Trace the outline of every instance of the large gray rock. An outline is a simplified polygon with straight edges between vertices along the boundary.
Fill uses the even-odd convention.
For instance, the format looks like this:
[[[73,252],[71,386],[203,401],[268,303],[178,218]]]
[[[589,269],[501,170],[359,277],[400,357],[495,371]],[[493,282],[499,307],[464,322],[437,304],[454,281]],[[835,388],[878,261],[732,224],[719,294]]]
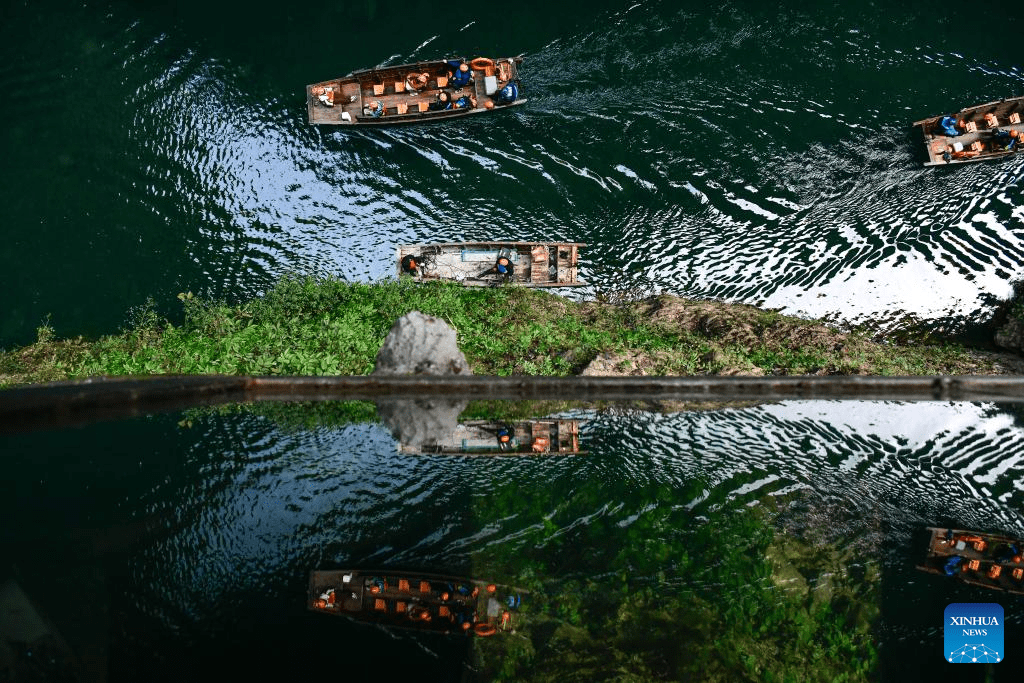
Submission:
[[[413,311],[396,321],[377,356],[374,374],[401,375],[427,375],[472,374],[463,354],[457,347],[455,330],[439,319]],[[429,400],[377,402],[378,414],[397,440],[408,448],[428,451],[451,435],[457,427],[459,416],[465,408],[467,402],[434,399]]]
[[[1020,354],[1024,353],[1024,322],[1016,318],[1010,317],[1003,326],[996,331],[994,339],[996,345],[998,346]]]
[[[374,374],[405,375],[412,374],[421,375],[472,374],[464,355],[458,348],[456,341],[456,332],[442,320],[413,311],[398,319],[392,328],[377,355]]]

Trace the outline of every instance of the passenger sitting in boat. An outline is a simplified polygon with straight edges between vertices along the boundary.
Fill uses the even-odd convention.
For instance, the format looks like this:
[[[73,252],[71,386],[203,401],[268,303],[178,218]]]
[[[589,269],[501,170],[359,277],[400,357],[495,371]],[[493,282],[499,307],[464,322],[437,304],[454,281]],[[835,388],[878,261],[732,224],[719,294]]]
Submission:
[[[472,73],[468,65],[457,60],[452,60],[448,62],[453,71],[449,84],[453,87],[457,88],[461,88],[469,84],[472,79]]]
[[[334,588],[328,588],[319,596],[318,607],[322,608],[333,607],[336,602],[336,594]]]
[[[333,88],[320,87],[313,90],[316,95],[317,93],[318,100],[325,106],[334,106],[334,93]]]
[[[1016,562],[1015,558],[1020,555],[1020,549],[1016,543],[1009,543],[1001,546],[995,553],[995,560],[998,562],[1005,563]]]
[[[519,95],[518,87],[515,82],[511,82],[506,85],[497,93],[496,97],[501,104],[509,104],[517,100]]]
[[[498,274],[502,276],[506,279],[512,275],[514,271],[514,266],[507,257],[499,257],[493,270]]]
[[[936,125],[935,133],[953,137],[957,136],[961,134],[957,127],[957,122],[955,118],[951,116],[944,116]]]
[[[384,107],[382,101],[376,100],[378,101],[371,101],[367,108],[366,113],[367,114],[375,118],[383,117],[384,111]]]
[[[944,570],[947,576],[953,576],[960,570],[960,566],[964,559],[962,556],[956,555],[948,560],[944,568]]]
[[[420,73],[418,74],[408,74],[406,81],[406,88],[410,91],[410,95],[414,95],[418,91],[423,90],[426,86],[429,79],[429,74],[425,73]]]
[[[1006,147],[1007,150],[1020,152],[1020,151],[1024,150],[1024,131],[1011,130],[1008,133],[1010,137]]]
[[[497,441],[501,450],[509,450],[513,445],[514,431],[512,427],[508,426],[501,426],[497,433]]]
[[[1015,149],[1018,142],[1017,138],[1015,135],[1016,131],[1000,130],[995,131],[992,139],[994,148],[999,148],[1011,151]]]
[[[445,110],[453,108],[450,95],[447,92],[443,91],[438,94],[436,101],[430,104],[430,110]]]
[[[452,108],[456,109],[469,107],[474,109],[476,106],[476,101],[475,97],[471,96],[462,96],[452,104]]]

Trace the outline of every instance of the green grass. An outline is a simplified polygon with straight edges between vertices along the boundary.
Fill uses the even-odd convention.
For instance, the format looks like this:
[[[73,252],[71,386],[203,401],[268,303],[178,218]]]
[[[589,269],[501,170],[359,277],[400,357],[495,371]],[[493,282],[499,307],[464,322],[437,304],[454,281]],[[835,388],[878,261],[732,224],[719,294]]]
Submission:
[[[471,289],[449,283],[416,284],[407,279],[369,284],[351,283],[335,279],[292,277],[283,279],[263,297],[235,306],[198,300],[189,293],[181,294],[185,322],[176,326],[157,316],[150,307],[137,314],[131,328],[95,340],[58,338],[49,320],[39,327],[36,344],[0,353],[0,387],[94,376],[173,374],[360,375],[372,372],[376,354],[397,317],[414,310],[443,319],[456,329],[458,344],[476,374],[509,375],[575,375],[600,354],[633,354],[644,374],[769,373],[955,374],[986,371],[962,349],[948,345],[893,346],[872,342],[864,336],[844,335],[841,349],[800,341],[825,326],[769,312],[750,313],[751,307],[703,302],[699,305],[717,307],[713,323],[679,324],[651,316],[649,302],[577,303],[549,293],[518,287]]]

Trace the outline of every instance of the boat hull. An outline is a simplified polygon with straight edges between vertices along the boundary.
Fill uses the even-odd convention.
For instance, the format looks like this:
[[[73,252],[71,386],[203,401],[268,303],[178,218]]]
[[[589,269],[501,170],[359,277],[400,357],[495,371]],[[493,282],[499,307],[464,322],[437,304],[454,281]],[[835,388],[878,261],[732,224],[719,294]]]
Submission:
[[[452,576],[384,570],[339,569],[311,571],[306,607],[317,613],[346,617],[356,621],[403,629],[444,634],[464,634],[484,637],[513,630],[520,617],[524,591],[481,581]]]
[[[950,576],[970,584],[1017,594],[1024,594],[1024,558],[1020,555],[1024,548],[1024,541],[1008,536],[956,529],[928,527],[929,539],[928,552],[924,563],[917,568],[930,573]]]
[[[1004,159],[1015,155],[1024,150],[1024,145],[1019,141],[1013,149],[1005,149],[996,136],[999,130],[1024,135],[1024,97],[1015,97],[966,108],[954,114],[936,116],[912,123],[913,127],[921,131],[928,159],[924,166],[970,163],[989,160]],[[947,115],[957,121],[955,128],[959,134],[954,136],[946,134],[940,123]]]
[[[565,287],[586,285],[578,276],[579,249],[587,245],[580,243],[493,242],[468,242],[419,245],[400,245],[397,250],[397,274],[410,276],[418,281],[443,280],[459,282],[467,286],[494,286],[506,283],[532,287]],[[506,260],[505,272],[499,272],[497,265],[502,258]]]
[[[522,57],[505,57],[492,60],[481,58],[471,61],[478,65],[470,70],[473,76],[469,84],[457,88],[450,82],[451,62],[464,60],[435,60],[357,71],[343,77],[306,85],[307,112],[310,124],[368,127],[378,127],[440,121],[496,111],[525,104],[526,99],[517,96],[510,102],[500,96],[502,89],[511,83],[515,84],[517,93],[521,91],[518,68]],[[447,93],[455,101],[464,96],[474,98],[476,105],[447,109],[434,108],[441,92]],[[408,88],[409,77],[427,73],[427,83],[420,89]],[[373,115],[375,102],[381,103],[382,109],[380,116]]]

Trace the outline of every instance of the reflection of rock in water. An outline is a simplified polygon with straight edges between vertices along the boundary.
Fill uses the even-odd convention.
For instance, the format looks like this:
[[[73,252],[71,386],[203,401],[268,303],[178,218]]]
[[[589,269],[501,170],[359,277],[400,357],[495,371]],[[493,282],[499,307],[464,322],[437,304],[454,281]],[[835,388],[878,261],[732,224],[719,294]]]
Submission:
[[[472,374],[464,355],[457,347],[455,331],[442,320],[414,311],[397,320],[377,355],[374,374],[397,375],[427,375]],[[457,425],[457,419],[466,406],[465,401],[427,400],[378,402],[377,407],[382,421],[400,443],[416,449],[435,444],[450,436]]]
[[[461,402],[438,400],[406,401],[382,402],[377,404],[378,413],[382,421],[403,446],[416,450],[434,446],[450,438],[458,423],[459,416],[465,408],[467,402]]]
[[[45,617],[38,612],[32,601],[13,580],[7,580],[0,588],[0,681],[77,681],[77,665],[73,654],[66,642]]]

